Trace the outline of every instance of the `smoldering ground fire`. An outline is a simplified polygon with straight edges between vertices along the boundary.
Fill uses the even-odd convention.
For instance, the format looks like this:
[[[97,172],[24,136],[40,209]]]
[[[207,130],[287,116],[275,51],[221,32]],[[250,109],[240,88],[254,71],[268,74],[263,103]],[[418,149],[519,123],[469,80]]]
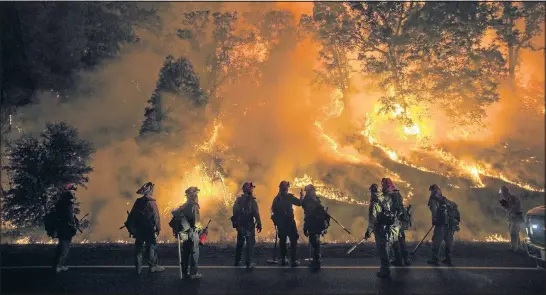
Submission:
[[[190,186],[200,187],[201,216],[214,219],[210,228],[209,241],[233,241],[235,234],[228,221],[234,199],[240,192],[240,185],[248,180],[253,181],[264,225],[263,240],[271,240],[273,225],[269,219],[271,202],[281,180],[290,180],[294,194],[306,184],[313,183],[332,214],[353,232],[363,234],[369,196],[367,188],[384,177],[390,177],[414,209],[414,227],[406,234],[410,240],[427,232],[430,216],[426,205],[428,185],[439,182],[448,197],[457,202],[464,217],[459,236],[465,240],[501,241],[504,227],[489,209],[496,204],[496,191],[500,184],[508,184],[518,193],[526,193],[526,207],[534,207],[544,192],[544,101],[520,96],[532,92],[544,94],[544,55],[526,52],[522,57],[517,91],[507,86],[500,76],[500,100],[482,111],[488,114],[483,124],[458,125],[437,106],[424,104],[405,108],[395,104],[390,112],[380,112],[381,98],[392,90],[371,86],[377,77],[356,72],[349,78],[350,90],[344,92],[324,83],[315,83],[316,70],[324,66],[317,61],[321,45],[310,37],[301,36],[297,29],[301,14],[313,14],[313,3],[247,4],[201,4],[171,3],[162,15],[163,26],[159,35],[142,32],[140,44],[126,46],[118,60],[108,61],[91,72],[82,73],[81,94],[68,101],[51,103],[54,93],[42,93],[40,103],[21,110],[15,119],[18,126],[26,132],[41,130],[46,121],[65,121],[77,128],[97,149],[92,164],[95,170],[91,175],[87,190],[77,191],[82,211],[91,213],[91,228],[81,236],[82,242],[127,241],[127,233],[119,230],[136,196],[135,190],[148,180],[156,184],[155,196],[163,216],[162,222],[165,229],[172,209],[184,202],[184,190]],[[191,44],[173,36],[182,25],[183,15],[175,15],[174,10],[187,12],[203,9],[219,12],[237,11],[240,17],[234,24],[234,35],[243,36],[254,28],[255,42],[240,49],[234,48],[231,57],[242,63],[241,71],[232,75],[226,68],[226,82],[220,86],[205,108],[199,109],[189,103],[186,96],[162,92],[162,103],[174,132],[136,140],[143,119],[142,114],[153,91],[166,55],[185,57],[192,63],[202,85],[212,83],[203,64],[205,53],[192,51]],[[267,40],[258,20],[243,15],[250,12],[264,15],[277,10],[288,22]],[[332,241],[360,240],[359,235],[352,237],[333,225],[324,239]],[[165,242],[172,238],[170,232],[164,229],[159,238]],[[402,116],[411,118],[411,125],[396,119]],[[210,38],[213,28],[205,27],[204,31]],[[302,213],[296,209],[296,217],[301,223]],[[82,91],[93,85],[93,93]],[[16,242],[31,241],[26,236]],[[539,43],[545,39],[543,34],[537,38]],[[521,108],[521,100],[526,102],[526,108]]]

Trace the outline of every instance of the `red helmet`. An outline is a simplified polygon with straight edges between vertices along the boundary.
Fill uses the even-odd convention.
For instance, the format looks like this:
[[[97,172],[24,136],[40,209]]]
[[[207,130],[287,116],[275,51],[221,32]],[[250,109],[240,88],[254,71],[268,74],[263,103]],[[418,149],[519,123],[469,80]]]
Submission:
[[[69,190],[75,191],[77,190],[77,186],[76,188],[75,184],[71,183],[69,184],[67,184],[64,188],[64,190],[71,191]]]
[[[385,188],[394,188],[394,185],[391,179],[389,178],[383,178],[381,181],[382,187]]]

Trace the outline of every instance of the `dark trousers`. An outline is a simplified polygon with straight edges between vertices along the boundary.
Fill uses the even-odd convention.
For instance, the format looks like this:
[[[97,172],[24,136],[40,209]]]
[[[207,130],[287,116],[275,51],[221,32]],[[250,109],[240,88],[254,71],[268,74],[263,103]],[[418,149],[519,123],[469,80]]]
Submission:
[[[314,261],[320,261],[321,256],[320,241],[320,234],[314,233],[309,233],[309,241],[312,251],[312,257]]]
[[[144,251],[147,253],[147,258],[149,266],[153,267],[158,265],[157,244],[155,235],[151,235],[144,238],[137,238],[135,241],[135,266],[138,268],[142,267]]]
[[[442,243],[445,242],[445,259],[451,261],[452,256],[453,240],[454,232],[446,226],[435,226],[434,228],[432,240],[432,255],[431,260],[438,261],[439,259],[439,253]]]
[[[395,257],[396,262],[401,264],[408,261],[408,254],[405,237],[405,231],[400,229],[400,233],[397,240],[394,241],[393,245],[393,249]]]
[[[286,220],[282,226],[278,225],[278,232],[280,252],[281,259],[285,260],[287,253],[287,239],[291,240],[290,241],[291,247],[291,261],[293,262],[297,260],[297,242],[299,238],[296,225],[294,220]]]
[[[374,233],[375,236],[376,250],[380,259],[381,267],[380,266],[380,271],[385,272],[389,272],[390,270],[389,250],[390,244],[385,231],[381,230],[375,230]]]
[[[198,270],[199,250],[199,237],[198,233],[194,231],[190,231],[188,240],[184,241],[182,244],[182,251],[181,255],[182,261],[182,274],[187,275],[189,269],[189,274],[192,275],[197,274]]]
[[[66,266],[66,262],[71,244],[71,239],[73,238],[60,238],[58,243],[56,249],[53,268],[61,267],[62,266]]]
[[[246,264],[248,265],[252,262],[253,254],[253,247],[255,243],[255,239],[254,228],[251,228],[251,230],[247,229],[238,230],[237,235],[237,240],[235,256],[235,262],[238,263],[240,262],[244,245],[246,244],[245,252],[246,256]]]

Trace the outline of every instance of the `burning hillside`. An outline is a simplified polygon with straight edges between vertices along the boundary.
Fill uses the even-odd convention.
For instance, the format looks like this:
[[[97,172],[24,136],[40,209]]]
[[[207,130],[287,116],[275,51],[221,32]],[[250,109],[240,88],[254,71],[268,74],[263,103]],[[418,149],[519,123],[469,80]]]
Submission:
[[[185,201],[184,190],[191,185],[199,187],[202,219],[212,218],[209,240],[230,241],[235,235],[230,223],[231,207],[245,181],[253,181],[264,227],[261,239],[270,240],[274,231],[270,218],[270,207],[281,180],[289,180],[296,195],[304,185],[313,184],[332,215],[351,230],[355,236],[349,236],[333,223],[325,239],[332,241],[359,240],[366,224],[370,185],[389,176],[414,210],[414,227],[406,235],[415,241],[427,231],[431,220],[427,205],[429,184],[438,183],[447,197],[458,203],[462,216],[460,239],[472,241],[504,241],[504,216],[497,204],[498,186],[505,184],[521,195],[526,209],[544,201],[544,101],[535,98],[536,93],[544,95],[544,55],[531,51],[523,56],[514,87],[502,74],[495,78],[499,86],[499,101],[462,107],[454,99],[454,85],[426,87],[438,78],[429,67],[442,61],[440,56],[419,64],[420,53],[408,58],[405,70],[398,73],[407,85],[398,85],[378,74],[364,72],[354,45],[343,48],[303,33],[303,14],[315,15],[322,4],[301,3],[292,8],[287,4],[254,5],[225,3],[190,5],[197,11],[202,7],[219,12],[186,14],[187,3],[176,3],[161,14],[164,24],[160,34],[152,35],[142,32],[142,43],[124,48],[119,60],[105,63],[101,69],[85,74],[81,84],[102,86],[92,94],[84,93],[67,102],[49,103],[50,93],[40,94],[41,103],[23,109],[18,116],[18,127],[30,132],[40,130],[44,121],[62,119],[77,127],[85,138],[98,145],[87,190],[77,193],[83,212],[91,212],[90,228],[80,238],[80,243],[109,242],[127,242],[127,232],[118,230],[136,197],[135,191],[147,180],[156,183],[155,195],[162,213],[163,230],[159,239],[166,242],[172,239],[168,226],[171,211]],[[346,57],[336,59],[335,66],[323,64],[326,49]],[[464,69],[465,59],[444,65],[450,69]],[[466,90],[458,99],[471,101],[473,94]],[[322,72],[336,77],[320,81],[316,74]],[[15,243],[27,243],[41,239],[21,237]],[[419,85],[409,83],[420,74],[424,77]],[[475,110],[469,111],[465,107],[479,109],[480,120],[474,120]],[[301,226],[302,212],[296,208],[296,217]],[[137,129],[155,131],[139,136]],[[145,121],[155,128],[140,128]],[[388,100],[399,95],[404,97],[399,101]],[[142,110],[147,106],[146,117],[143,121]],[[354,11],[342,17],[350,19]],[[544,41],[543,33],[535,39]],[[340,72],[329,72],[333,66]],[[401,49],[399,54],[410,54]]]

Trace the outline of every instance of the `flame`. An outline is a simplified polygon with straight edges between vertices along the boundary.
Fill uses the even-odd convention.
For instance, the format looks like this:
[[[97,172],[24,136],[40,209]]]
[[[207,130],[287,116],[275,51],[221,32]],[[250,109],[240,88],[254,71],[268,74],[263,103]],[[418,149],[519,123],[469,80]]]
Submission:
[[[300,178],[296,177],[292,182],[294,186],[302,188],[307,185],[310,184],[314,185],[318,196],[344,203],[351,204],[362,205],[366,206],[369,205],[369,201],[360,201],[355,199],[351,196],[349,194],[345,193],[338,189],[329,187],[324,183],[320,181],[314,180],[306,174]]]
[[[320,121],[315,121],[315,125],[319,131],[319,135],[325,140],[329,147],[331,152],[340,160],[355,164],[359,164],[364,163],[368,161],[368,159],[357,152],[356,149],[348,147],[340,148],[337,142],[331,137],[325,133]]]
[[[495,233],[486,237],[485,240],[477,240],[473,239],[474,242],[483,242],[483,241],[491,243],[500,243],[509,242],[510,240],[505,238],[501,235],[497,233]]]
[[[217,119],[216,118],[213,122],[213,132],[210,138],[206,141],[200,145],[197,146],[197,151],[201,151],[203,152],[210,153],[212,152],[216,142],[218,138],[219,130],[223,127],[221,122]]]

